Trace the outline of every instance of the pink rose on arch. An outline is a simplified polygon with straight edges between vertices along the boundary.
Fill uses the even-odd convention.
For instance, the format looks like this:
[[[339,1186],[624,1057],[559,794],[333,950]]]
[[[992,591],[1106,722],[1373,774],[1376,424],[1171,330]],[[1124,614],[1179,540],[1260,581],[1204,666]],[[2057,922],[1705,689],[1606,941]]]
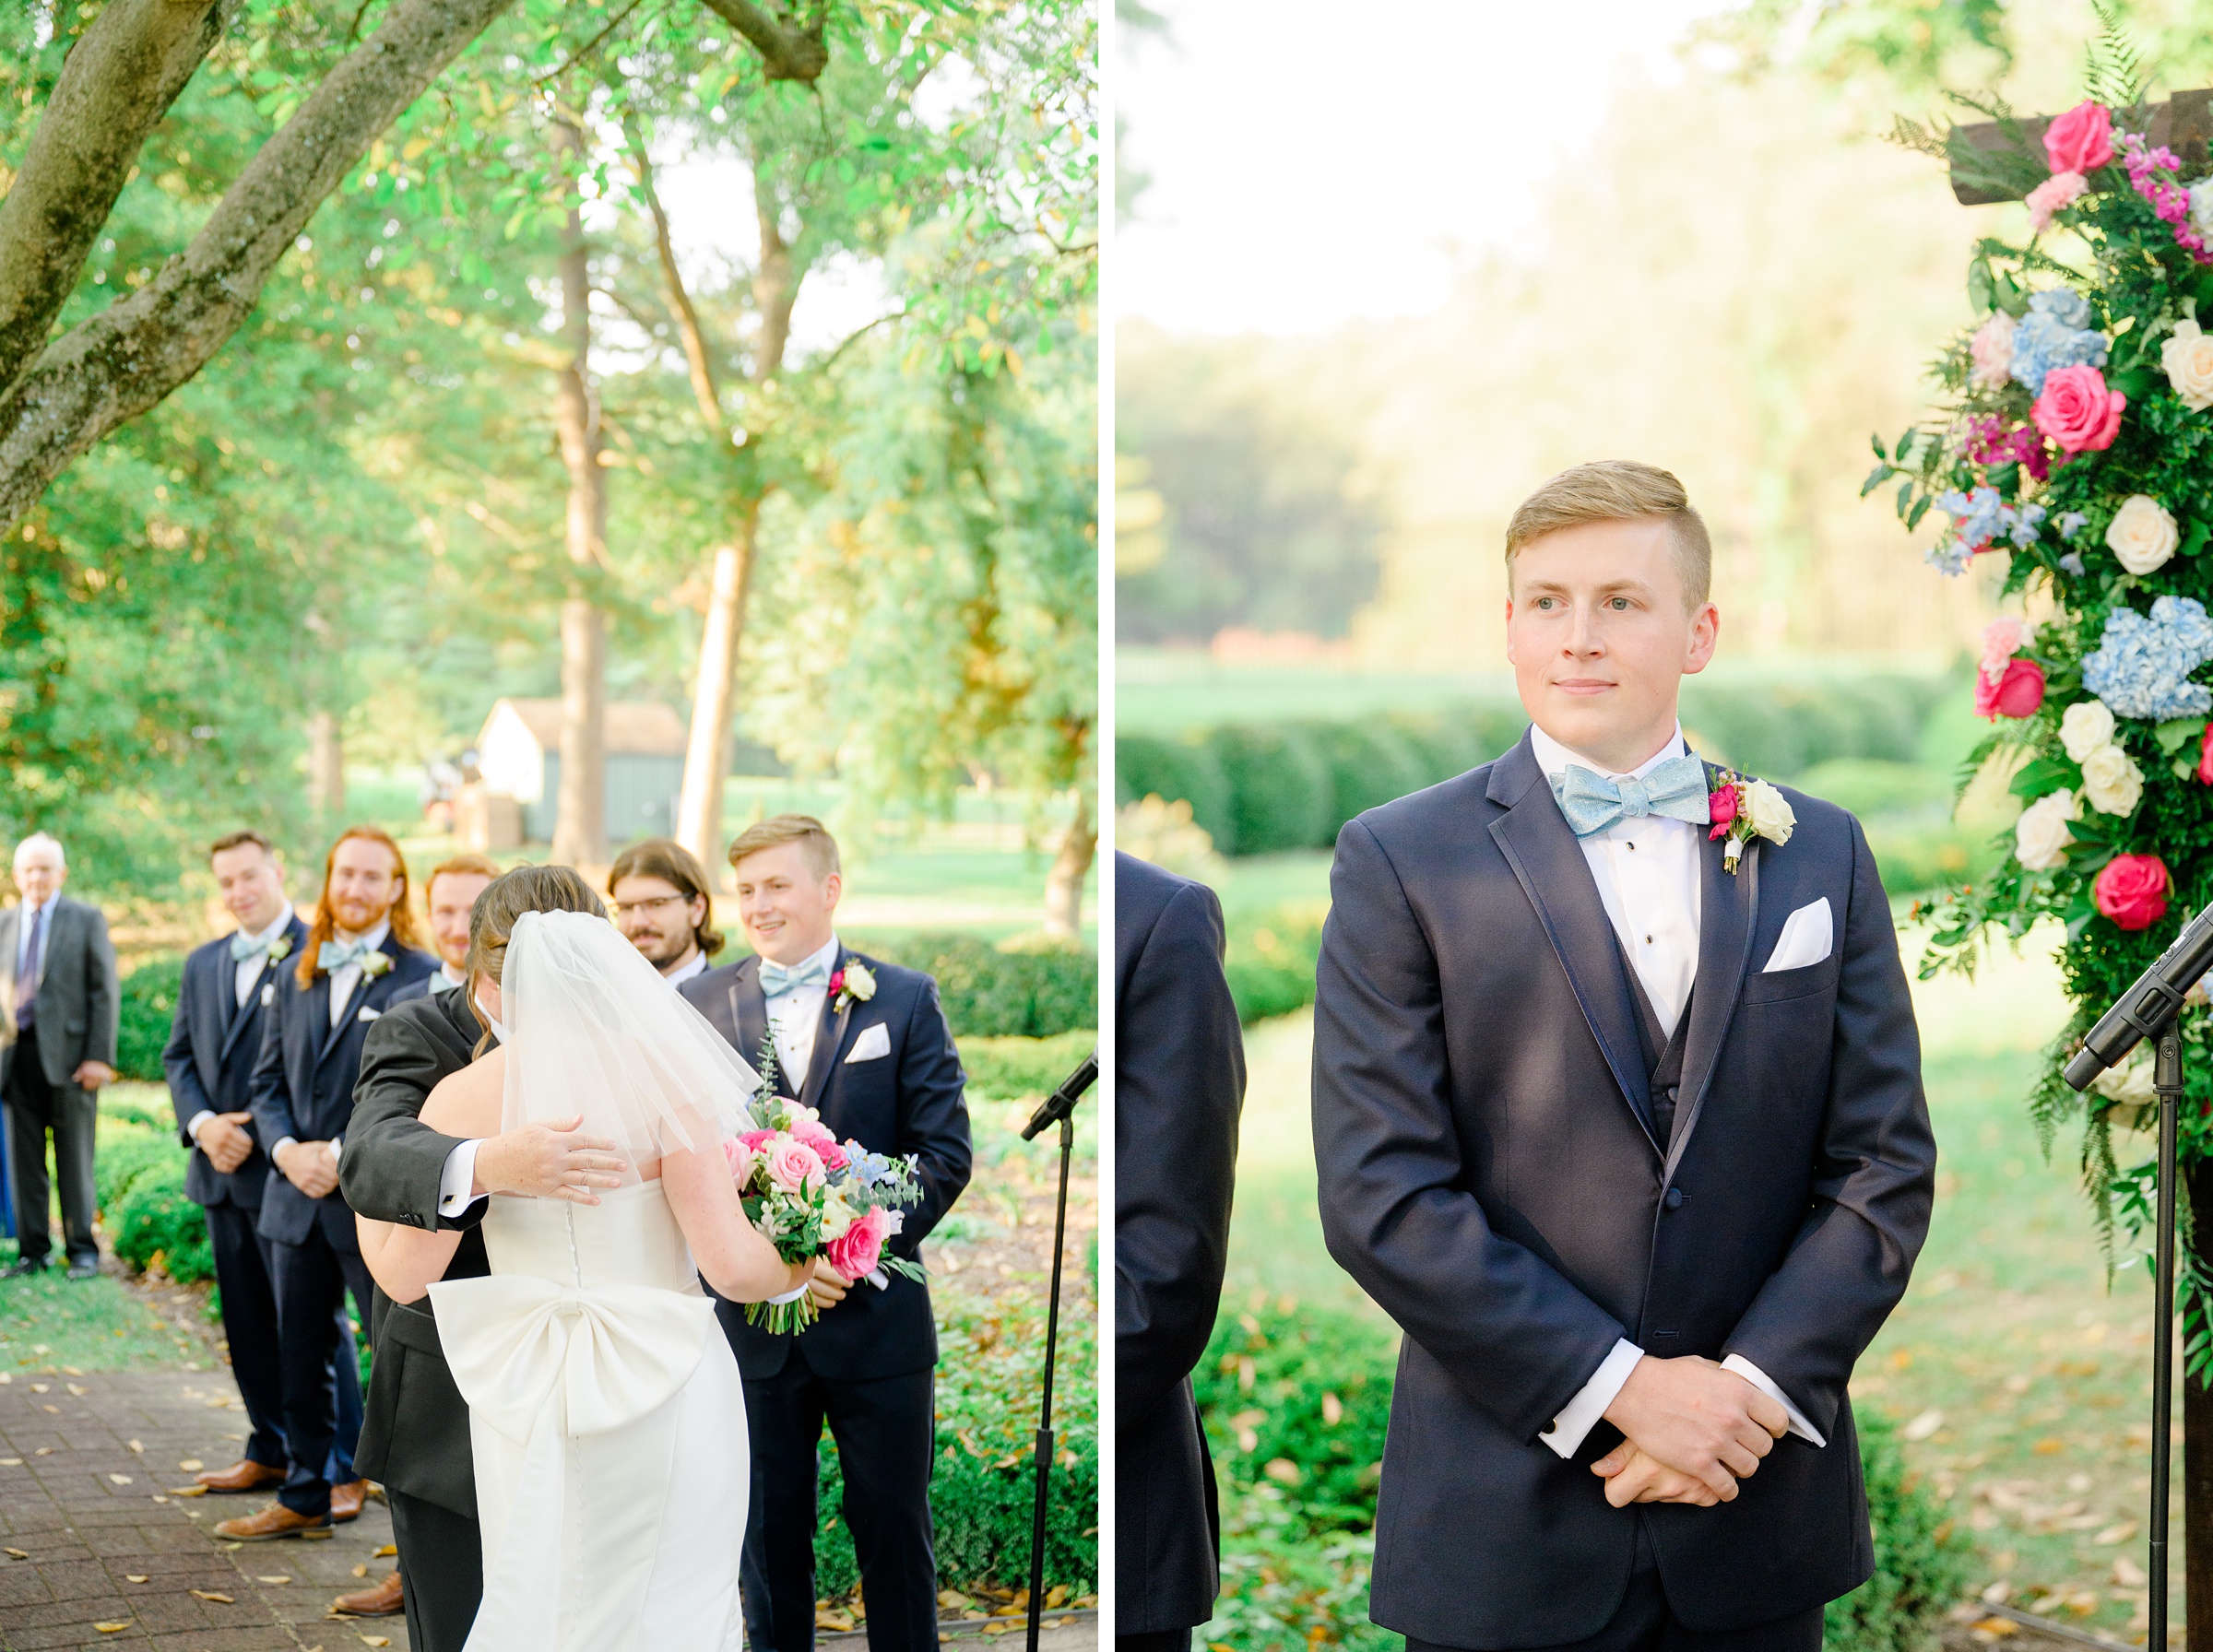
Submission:
[[[2196,771],[2196,776],[2201,784],[2213,785],[2213,722],[2208,722],[2201,744],[2201,752]]]
[[[889,1229],[889,1217],[882,1208],[871,1207],[856,1219],[845,1234],[824,1245],[823,1254],[837,1271],[849,1280],[858,1280],[876,1269]]]
[[[2042,140],[2052,173],[2088,173],[2111,162],[2113,158],[2112,114],[2106,107],[2089,100],[2050,121]]]
[[[776,1186],[788,1193],[799,1194],[811,1186],[820,1186],[825,1174],[822,1157],[808,1144],[787,1136],[778,1139],[768,1148],[767,1158],[770,1178]]]
[[[2055,369],[2045,377],[2043,390],[2031,407],[2031,417],[2038,429],[2067,454],[2106,449],[2115,439],[2127,397],[2122,393],[2109,390],[2100,371],[2086,364]]]
[[[723,1151],[730,1168],[733,1180],[741,1190],[751,1183],[757,1162],[754,1152],[745,1140],[739,1138],[727,1138],[722,1143]]]
[[[2045,670],[2033,661],[2017,658],[2007,661],[2002,675],[1994,682],[1985,672],[1977,672],[1975,692],[1975,714],[1994,721],[1999,716],[2026,719],[2040,708],[2046,691]]]
[[[2155,855],[2124,854],[2115,856],[2098,875],[2093,887],[2093,899],[2099,912],[2127,931],[2142,930],[2162,918],[2167,911],[2171,876],[2161,858]]]

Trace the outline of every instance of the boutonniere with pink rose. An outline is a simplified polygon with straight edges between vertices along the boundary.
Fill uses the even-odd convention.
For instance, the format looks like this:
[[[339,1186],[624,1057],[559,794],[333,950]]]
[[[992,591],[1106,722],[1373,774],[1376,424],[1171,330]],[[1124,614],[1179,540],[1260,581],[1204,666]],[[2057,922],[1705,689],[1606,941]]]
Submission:
[[[828,985],[831,996],[833,1013],[842,1013],[854,1003],[870,1001],[876,993],[876,984],[872,974],[857,959],[851,959],[831,976]]]
[[[1710,840],[1725,838],[1724,868],[1733,875],[1737,872],[1745,843],[1756,836],[1767,838],[1780,845],[1787,843],[1795,827],[1794,813],[1780,791],[1770,784],[1726,770],[1719,772],[1719,784],[1710,793],[1709,802],[1711,823]]]

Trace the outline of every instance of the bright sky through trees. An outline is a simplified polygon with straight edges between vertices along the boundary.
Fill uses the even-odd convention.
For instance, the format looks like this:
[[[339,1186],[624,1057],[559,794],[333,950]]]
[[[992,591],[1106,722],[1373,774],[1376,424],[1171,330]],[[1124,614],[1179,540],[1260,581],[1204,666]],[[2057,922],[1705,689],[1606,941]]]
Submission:
[[[1170,29],[1165,41],[1127,30],[1116,92],[1125,127],[1126,160],[1151,179],[1118,240],[1110,291],[1115,312],[1178,329],[1299,333],[1350,318],[1425,313],[1445,299],[1456,254],[1510,240],[1533,223],[1537,190],[1602,118],[1610,88],[1624,70],[1668,77],[1671,48],[1698,18],[1728,8],[1724,0],[1566,0],[1540,6],[1490,0],[1373,0],[1351,13],[1320,0],[1155,0]]]

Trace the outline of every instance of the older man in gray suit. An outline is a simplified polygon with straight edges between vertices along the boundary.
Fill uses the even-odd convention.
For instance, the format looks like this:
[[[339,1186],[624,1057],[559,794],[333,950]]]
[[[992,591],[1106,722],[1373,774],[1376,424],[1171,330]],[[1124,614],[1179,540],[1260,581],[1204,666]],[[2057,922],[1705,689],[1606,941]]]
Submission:
[[[51,1131],[59,1182],[69,1278],[90,1278],[98,1273],[98,1247],[93,1233],[95,1099],[99,1087],[114,1081],[118,1013],[117,966],[103,916],[96,907],[61,896],[67,867],[61,844],[42,832],[23,839],[14,854],[14,879],[21,900],[0,916],[0,1089],[6,1109],[19,1257],[7,1275],[34,1273],[45,1268],[51,1246],[45,1138]]]

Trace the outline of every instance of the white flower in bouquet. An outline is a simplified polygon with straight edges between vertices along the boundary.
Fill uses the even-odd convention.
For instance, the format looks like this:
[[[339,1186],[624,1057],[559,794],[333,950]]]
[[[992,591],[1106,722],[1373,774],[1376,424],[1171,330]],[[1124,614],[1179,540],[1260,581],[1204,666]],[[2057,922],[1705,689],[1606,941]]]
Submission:
[[[2116,726],[2114,715],[2102,701],[2092,698],[2068,706],[2062,719],[2060,730],[2061,740],[2068,757],[2077,763],[2083,762],[2096,750],[2112,743]]]
[[[2105,540],[2127,572],[2139,575],[2151,572],[2170,560],[2178,547],[2180,535],[2174,519],[2158,502],[2144,494],[2131,495],[2119,509],[2108,529]]]
[[[2190,225],[2201,236],[2213,236],[2213,176],[2189,185],[2187,193],[2190,204]]]
[[[2110,815],[2124,816],[2133,813],[2141,799],[2144,777],[2140,770],[2117,744],[2108,744],[2092,752],[2083,762],[2084,795],[2096,809]]]
[[[1970,353],[1973,363],[1970,383],[1980,388],[2001,388],[2010,381],[2014,347],[2015,323],[2011,315],[2000,310],[1994,312],[1970,339]]]
[[[2014,857],[2032,872],[2048,872],[2067,863],[2067,845],[2075,841],[2075,834],[2067,830],[2067,822],[2081,816],[2083,803],[2071,791],[2058,791],[2041,797],[2021,811],[2021,818],[2013,828]]]
[[[827,1196],[822,1210],[821,1237],[825,1244],[843,1237],[851,1227],[858,1214],[840,1193],[834,1189]]]
[[[1794,813],[1777,787],[1764,781],[1753,780],[1745,786],[1746,809],[1755,832],[1781,845],[1788,843],[1795,825]]]
[[[2194,412],[2213,406],[2213,337],[2205,335],[2196,321],[2185,320],[2176,323],[2172,335],[2161,346],[2161,364],[2178,397]]]

